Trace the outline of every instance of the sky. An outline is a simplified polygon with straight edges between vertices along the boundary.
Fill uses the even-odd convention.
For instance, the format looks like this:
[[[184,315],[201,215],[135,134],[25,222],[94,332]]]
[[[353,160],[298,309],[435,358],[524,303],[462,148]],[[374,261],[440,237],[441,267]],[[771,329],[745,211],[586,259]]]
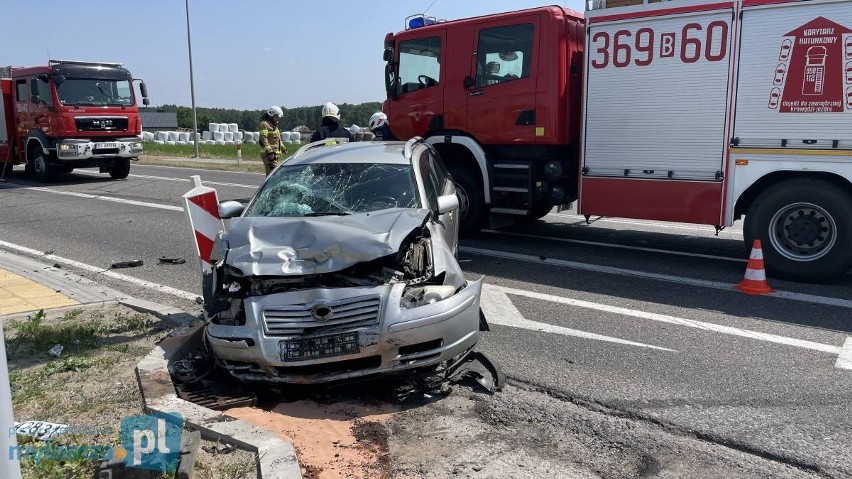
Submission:
[[[330,101],[337,103],[357,103],[385,100],[382,54],[384,35],[404,29],[404,17],[427,10],[429,15],[450,20],[552,4],[583,11],[583,0],[573,0],[551,3],[527,0],[362,0],[357,2],[336,0],[298,2],[278,0],[258,1],[189,0],[192,59],[196,106],[203,107],[261,110],[274,103],[286,108],[317,105]],[[2,0],[2,16],[7,19],[0,33],[0,65],[27,66],[45,65],[48,59],[121,62],[135,77],[145,80],[152,106],[167,104],[191,105],[185,0],[43,0],[36,2]]]

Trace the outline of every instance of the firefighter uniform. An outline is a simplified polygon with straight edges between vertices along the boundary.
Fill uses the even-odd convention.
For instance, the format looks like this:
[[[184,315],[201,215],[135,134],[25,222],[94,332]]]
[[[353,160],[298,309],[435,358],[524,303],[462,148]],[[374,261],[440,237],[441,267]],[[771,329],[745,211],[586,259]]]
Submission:
[[[259,143],[262,149],[261,154],[261,158],[264,164],[267,177],[278,164],[279,160],[287,153],[287,149],[281,139],[281,133],[277,125],[269,119],[261,121],[259,128]]]

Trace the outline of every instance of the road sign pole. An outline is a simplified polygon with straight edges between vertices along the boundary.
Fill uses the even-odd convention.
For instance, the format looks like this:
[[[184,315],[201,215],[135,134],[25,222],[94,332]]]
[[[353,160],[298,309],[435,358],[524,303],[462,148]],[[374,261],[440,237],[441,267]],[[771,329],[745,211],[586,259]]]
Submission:
[[[5,338],[3,331],[3,321],[0,319],[0,478],[21,479],[20,463],[11,453],[17,446],[16,435],[14,429],[14,420],[11,393],[11,389],[8,366],[6,357]]]

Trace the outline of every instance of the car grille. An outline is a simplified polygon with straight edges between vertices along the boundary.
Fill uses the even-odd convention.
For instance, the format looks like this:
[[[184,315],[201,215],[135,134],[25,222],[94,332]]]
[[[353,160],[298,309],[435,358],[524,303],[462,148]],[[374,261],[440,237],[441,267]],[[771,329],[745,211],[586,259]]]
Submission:
[[[302,304],[264,309],[262,314],[266,331],[269,335],[280,336],[324,333],[333,331],[353,329],[360,327],[377,325],[379,321],[381,302],[380,296],[363,296],[344,300],[315,303],[330,307],[332,312],[331,318],[325,321],[318,321],[313,318],[311,309],[315,304]]]

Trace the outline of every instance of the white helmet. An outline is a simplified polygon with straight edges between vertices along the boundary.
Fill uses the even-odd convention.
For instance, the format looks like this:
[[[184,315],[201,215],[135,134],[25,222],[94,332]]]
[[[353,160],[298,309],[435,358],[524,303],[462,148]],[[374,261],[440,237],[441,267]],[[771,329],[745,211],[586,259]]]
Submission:
[[[326,117],[330,116],[339,119],[340,117],[339,108],[334,104],[328,101],[322,108],[322,117]]]
[[[376,112],[370,117],[369,122],[369,126],[370,130],[374,130],[389,123],[388,119],[386,114],[382,112]]]
[[[270,117],[272,117],[276,115],[281,116],[283,116],[283,111],[279,106],[273,105],[271,106],[270,106],[266,113]]]

